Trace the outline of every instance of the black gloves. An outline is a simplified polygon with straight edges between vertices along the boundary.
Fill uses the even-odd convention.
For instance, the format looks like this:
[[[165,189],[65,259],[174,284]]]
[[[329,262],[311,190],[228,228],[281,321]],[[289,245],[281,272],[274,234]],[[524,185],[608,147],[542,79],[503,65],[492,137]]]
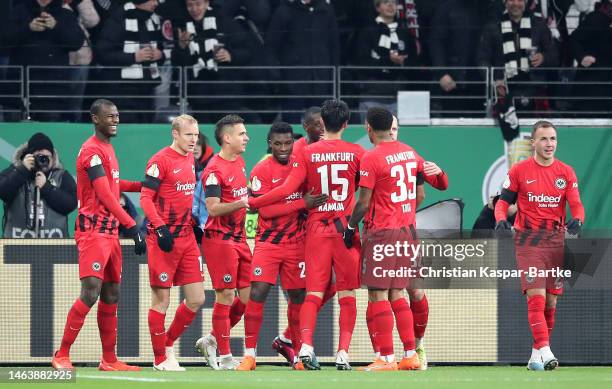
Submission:
[[[125,230],[125,235],[134,240],[134,251],[136,255],[142,255],[146,253],[146,242],[143,234],[138,229],[137,225],[132,226],[132,227]]]
[[[347,228],[344,230],[343,235],[343,240],[345,245],[348,249],[352,248],[354,240],[355,232],[356,230],[347,225]]]
[[[511,230],[512,226],[512,224],[506,220],[500,220],[496,225],[495,230],[497,231],[502,230],[500,231],[509,230],[507,231]]]
[[[571,218],[573,219],[569,220],[566,226],[567,231],[572,235],[576,235],[580,233],[583,224],[580,220],[576,218]]]
[[[157,241],[159,246],[164,252],[168,252],[172,251],[173,245],[173,237],[170,231],[166,225],[164,225],[155,229],[157,237]]]

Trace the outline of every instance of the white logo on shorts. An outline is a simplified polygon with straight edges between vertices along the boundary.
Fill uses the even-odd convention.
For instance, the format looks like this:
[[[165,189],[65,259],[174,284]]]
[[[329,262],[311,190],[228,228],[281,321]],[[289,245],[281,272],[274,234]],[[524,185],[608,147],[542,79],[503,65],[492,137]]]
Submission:
[[[226,283],[230,283],[232,280],[232,276],[229,274],[225,274],[223,278],[224,282]]]
[[[92,265],[92,269],[97,272],[100,271],[101,267],[101,264],[98,262],[94,262]]]
[[[159,276],[160,281],[165,282],[168,280],[168,274],[166,272],[162,272]]]
[[[262,275],[262,271],[261,267],[256,267],[254,270],[254,275],[256,276],[260,276]]]
[[[528,283],[532,283],[536,280],[535,279],[533,276],[527,275],[525,277],[526,282]]]

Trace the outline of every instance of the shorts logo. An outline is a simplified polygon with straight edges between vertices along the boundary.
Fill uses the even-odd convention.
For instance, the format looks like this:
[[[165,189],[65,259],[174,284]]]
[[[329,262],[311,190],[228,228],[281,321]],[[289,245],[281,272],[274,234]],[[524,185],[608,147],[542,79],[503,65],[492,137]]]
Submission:
[[[254,275],[256,276],[260,276],[262,275],[262,271],[261,267],[256,267],[254,270]]]
[[[567,183],[565,179],[563,178],[557,178],[555,181],[555,185],[558,189],[562,190],[566,188]]]
[[[231,282],[232,280],[232,276],[229,274],[225,274],[223,278],[224,282],[227,283]]]
[[[527,275],[526,274],[525,280],[526,282],[531,284],[532,283],[536,280],[535,279],[533,276]]]
[[[91,264],[93,265],[91,266],[93,270],[97,272],[100,271],[101,267],[101,264],[99,262],[95,262]]]
[[[168,274],[166,272],[162,272],[159,276],[160,281],[165,282],[168,280]]]
[[[560,279],[556,279],[554,283],[554,289],[561,289],[563,286],[563,281]]]

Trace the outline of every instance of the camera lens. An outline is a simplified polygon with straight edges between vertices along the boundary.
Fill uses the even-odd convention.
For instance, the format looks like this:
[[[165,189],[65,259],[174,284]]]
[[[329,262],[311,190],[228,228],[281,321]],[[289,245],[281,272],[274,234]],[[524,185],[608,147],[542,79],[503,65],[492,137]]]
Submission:
[[[35,166],[38,170],[46,167],[49,165],[50,159],[47,155],[36,155],[35,158]]]

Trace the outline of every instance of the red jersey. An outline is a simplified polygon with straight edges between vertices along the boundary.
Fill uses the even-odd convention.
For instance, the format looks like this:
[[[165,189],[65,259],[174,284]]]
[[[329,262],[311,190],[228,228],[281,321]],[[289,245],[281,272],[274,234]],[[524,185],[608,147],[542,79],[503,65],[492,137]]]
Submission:
[[[416,210],[416,186],[423,182],[423,160],[412,147],[397,141],[391,142],[382,142],[373,149],[366,152],[361,161],[359,186],[373,190],[369,208],[364,221],[364,229],[398,229],[402,227],[408,227],[415,224]]]
[[[308,146],[308,141],[306,136],[305,136],[295,141],[293,145],[292,154],[295,156],[299,155],[304,149],[304,148]]]
[[[203,172],[201,180],[205,184],[205,197],[219,197],[222,203],[227,203],[234,202],[244,198],[248,198],[248,193],[245,163],[243,158],[239,155],[235,161],[229,161],[221,158],[217,153],[210,161]],[[207,237],[212,237],[230,241],[241,242],[246,240],[245,225],[246,213],[246,209],[242,209],[224,216],[213,217],[209,216],[205,228],[205,233]]]
[[[343,233],[354,206],[355,200],[354,195],[356,188],[356,182],[359,172],[360,161],[365,150],[362,146],[341,140],[321,140],[306,147],[293,164],[292,175],[301,182],[305,182],[306,190],[312,190],[314,195],[324,193],[330,196],[324,205],[308,210],[307,228],[320,236],[335,236]]]
[[[566,201],[580,203],[577,178],[573,169],[568,165],[556,159],[550,166],[543,166],[537,163],[533,157],[512,166],[504,183],[503,188],[517,195],[516,203],[518,209],[514,224],[514,228],[519,231],[533,229],[559,230],[564,227],[566,215]]]
[[[302,191],[298,190],[273,206],[280,206],[287,211],[288,207],[295,209],[283,215],[269,218],[264,217],[264,210],[260,209],[259,213],[258,224],[256,239],[256,244],[267,243],[277,245],[298,243],[302,241],[304,236],[306,215],[304,211],[304,204],[302,200]],[[262,195],[277,187],[282,185],[291,171],[295,156],[292,155],[286,165],[280,164],[272,155],[257,164],[253,169],[250,176],[251,186],[251,191],[254,196]]]
[[[141,195],[141,204],[149,221],[149,230],[153,230],[165,224],[174,236],[180,236],[192,232],[192,222],[191,213],[196,180],[193,153],[182,155],[170,147],[165,147],[154,155],[147,163],[144,183]],[[155,206],[150,207],[151,203]]]
[[[75,236],[80,234],[93,232],[100,235],[109,236],[118,236],[119,221],[100,201],[97,197],[88,171],[100,165],[103,169],[113,197],[119,202],[120,192],[119,164],[112,145],[100,140],[94,135],[84,142],[78,154],[76,163],[78,211],[75,228]]]

